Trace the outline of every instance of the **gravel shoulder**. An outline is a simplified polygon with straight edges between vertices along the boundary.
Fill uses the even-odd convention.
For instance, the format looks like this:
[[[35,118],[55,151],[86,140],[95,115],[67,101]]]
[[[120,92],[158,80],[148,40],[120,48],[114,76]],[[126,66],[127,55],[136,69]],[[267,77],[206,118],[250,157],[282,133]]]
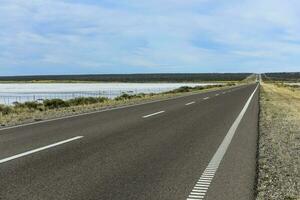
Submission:
[[[258,171],[257,194],[257,200],[270,199],[283,200],[300,199],[300,89],[296,89],[283,87],[279,87],[273,84],[262,84],[260,104],[261,109],[260,114],[260,130],[258,156]]]

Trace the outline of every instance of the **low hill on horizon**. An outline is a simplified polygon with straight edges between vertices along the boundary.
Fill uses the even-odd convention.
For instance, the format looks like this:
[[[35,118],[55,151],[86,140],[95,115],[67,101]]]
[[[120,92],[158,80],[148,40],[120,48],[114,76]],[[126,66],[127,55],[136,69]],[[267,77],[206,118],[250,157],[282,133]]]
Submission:
[[[252,73],[162,73],[156,74],[105,74],[73,75],[45,75],[23,76],[0,76],[0,81],[6,81],[15,82],[19,81],[24,82],[52,81],[56,82],[65,81],[81,81],[104,82],[197,82],[220,81],[240,81],[244,79]]]

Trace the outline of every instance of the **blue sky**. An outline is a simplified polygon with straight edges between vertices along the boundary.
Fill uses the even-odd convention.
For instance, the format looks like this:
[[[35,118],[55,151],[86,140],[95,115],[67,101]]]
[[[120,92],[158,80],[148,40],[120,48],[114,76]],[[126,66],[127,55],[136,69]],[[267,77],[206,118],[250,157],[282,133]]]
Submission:
[[[294,0],[285,1],[279,0],[153,0],[149,1],[143,0],[1,0],[0,9],[0,75],[58,74],[103,73],[150,73],[173,72],[241,72],[292,71],[300,71],[300,0]]]

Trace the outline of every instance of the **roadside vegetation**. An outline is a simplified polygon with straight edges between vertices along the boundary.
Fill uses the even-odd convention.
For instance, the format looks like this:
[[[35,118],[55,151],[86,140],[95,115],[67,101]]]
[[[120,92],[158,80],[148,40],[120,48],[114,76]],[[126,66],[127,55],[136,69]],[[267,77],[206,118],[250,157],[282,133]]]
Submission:
[[[84,97],[76,98],[68,100],[56,99],[48,99],[41,102],[36,101],[21,103],[15,102],[14,105],[8,106],[4,105],[0,105],[0,122],[1,126],[7,126],[36,121],[39,121],[47,119],[88,112],[104,109],[125,105],[128,105],[160,99],[165,99],[197,92],[212,90],[219,88],[232,86],[236,83],[226,83],[228,84],[212,85],[204,86],[188,87],[184,86],[174,90],[157,94],[152,93],[150,94],[143,94],[145,93],[131,95],[125,93],[113,99],[109,99],[104,97]]]
[[[281,200],[300,200],[300,88],[296,87],[292,87],[282,84],[274,84],[266,83],[262,85],[260,105],[261,106],[260,119],[260,131],[258,157],[258,174],[257,197],[258,200],[272,199]]]

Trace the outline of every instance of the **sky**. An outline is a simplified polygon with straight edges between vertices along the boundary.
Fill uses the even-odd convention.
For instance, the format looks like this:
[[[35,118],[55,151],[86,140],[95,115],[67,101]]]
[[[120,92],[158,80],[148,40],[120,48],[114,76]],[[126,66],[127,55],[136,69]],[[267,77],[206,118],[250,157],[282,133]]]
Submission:
[[[145,73],[180,73],[233,72],[261,72],[300,71],[300,0],[294,0],[158,0],[0,0],[0,75],[74,74]]]

